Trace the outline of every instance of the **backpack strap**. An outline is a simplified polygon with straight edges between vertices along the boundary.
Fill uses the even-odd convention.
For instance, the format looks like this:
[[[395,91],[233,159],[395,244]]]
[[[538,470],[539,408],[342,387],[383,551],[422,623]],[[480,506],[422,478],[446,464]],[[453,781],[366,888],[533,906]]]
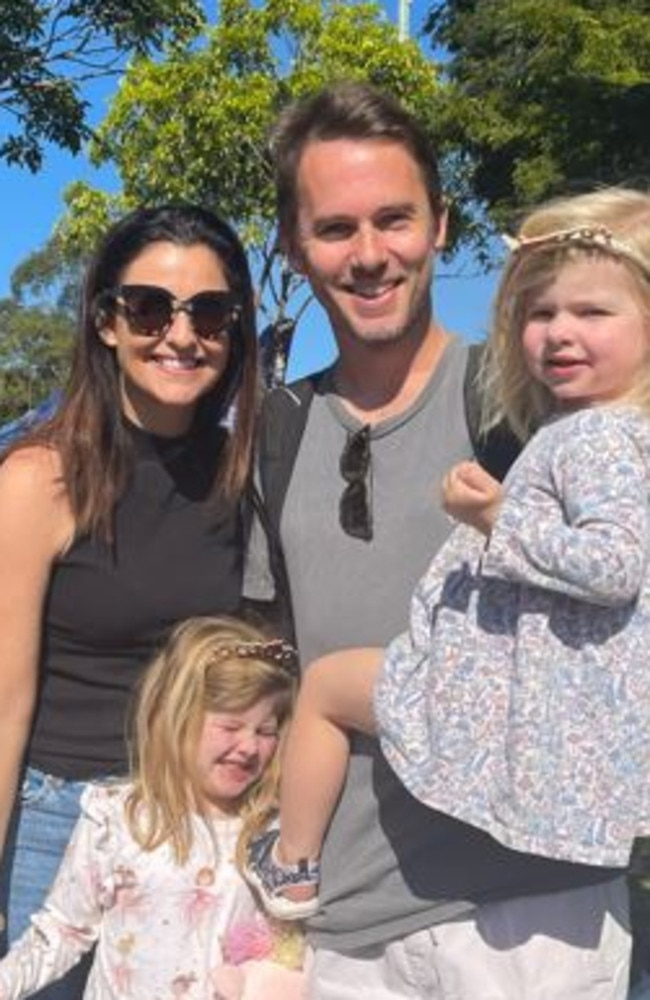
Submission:
[[[263,402],[258,436],[257,459],[261,495],[256,489],[253,494],[253,506],[267,539],[271,572],[275,581],[276,597],[272,606],[255,608],[258,614],[272,623],[276,631],[293,641],[294,631],[291,610],[289,582],[280,541],[280,521],[288,487],[298,451],[306,425],[312,400],[322,373],[317,373],[287,385],[281,385],[269,391]]]
[[[319,375],[304,377],[289,385],[278,386],[270,391],[265,398],[262,408],[258,446],[258,464],[262,494],[268,518],[275,533],[279,534],[281,513],[295,461],[306,425],[311,404]]]
[[[463,388],[466,420],[470,439],[476,460],[493,476],[501,482],[521,450],[522,444],[505,419],[483,434],[480,429],[482,402],[478,378],[485,344],[470,344]]]

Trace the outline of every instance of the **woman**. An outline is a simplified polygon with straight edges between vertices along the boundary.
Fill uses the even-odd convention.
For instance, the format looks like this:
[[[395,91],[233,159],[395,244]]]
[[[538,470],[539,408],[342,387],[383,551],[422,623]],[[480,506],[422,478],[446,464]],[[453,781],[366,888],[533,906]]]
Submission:
[[[21,933],[48,889],[78,815],[80,795],[88,780],[127,773],[128,755],[124,734],[127,702],[141,671],[176,622],[192,615],[235,612],[240,602],[243,542],[242,502],[249,475],[257,395],[256,342],[252,285],[243,249],[231,229],[211,213],[190,205],[140,209],[120,221],[103,239],[88,269],[83,291],[80,325],[67,392],[55,418],[9,451],[0,469],[0,727],[4,751],[0,757],[0,848],[6,844],[3,864],[9,939]],[[41,995],[72,1000],[81,990],[66,980]],[[22,794],[8,831],[23,761],[28,762]]]

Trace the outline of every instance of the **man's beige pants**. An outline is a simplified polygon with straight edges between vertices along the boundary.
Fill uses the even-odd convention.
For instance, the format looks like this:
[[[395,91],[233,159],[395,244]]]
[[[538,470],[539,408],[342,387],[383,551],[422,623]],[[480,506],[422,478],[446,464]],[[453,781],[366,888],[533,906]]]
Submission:
[[[626,880],[620,878],[584,888],[487,904],[478,908],[470,917],[435,926],[379,948],[366,948],[348,956],[320,949],[310,953],[308,1000],[489,1000],[624,1000],[627,996],[631,945]]]

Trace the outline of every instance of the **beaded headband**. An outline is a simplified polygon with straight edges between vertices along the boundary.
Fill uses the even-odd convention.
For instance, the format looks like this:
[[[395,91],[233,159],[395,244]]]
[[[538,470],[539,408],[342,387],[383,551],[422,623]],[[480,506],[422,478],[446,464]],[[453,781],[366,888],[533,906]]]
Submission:
[[[650,275],[650,265],[630,245],[614,236],[610,229],[603,225],[587,225],[568,229],[556,230],[542,235],[527,237],[513,237],[503,233],[502,239],[513,255],[519,255],[540,249],[569,247],[574,246],[599,249],[615,257],[628,259],[641,268],[646,275]]]
[[[254,659],[271,662],[295,676],[299,676],[299,664],[297,651],[290,643],[279,639],[264,641],[243,641],[221,646],[215,651],[215,659],[219,661],[232,657],[244,659]]]

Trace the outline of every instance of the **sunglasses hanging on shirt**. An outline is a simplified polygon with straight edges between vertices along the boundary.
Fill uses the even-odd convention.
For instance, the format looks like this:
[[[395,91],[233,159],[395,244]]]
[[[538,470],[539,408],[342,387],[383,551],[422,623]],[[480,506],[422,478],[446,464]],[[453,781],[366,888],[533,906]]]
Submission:
[[[371,452],[370,448],[371,432],[370,425],[364,425],[359,431],[349,433],[340,460],[340,473],[346,484],[340,499],[339,512],[340,525],[346,534],[369,542],[373,536],[373,527],[370,490],[371,476]]]

